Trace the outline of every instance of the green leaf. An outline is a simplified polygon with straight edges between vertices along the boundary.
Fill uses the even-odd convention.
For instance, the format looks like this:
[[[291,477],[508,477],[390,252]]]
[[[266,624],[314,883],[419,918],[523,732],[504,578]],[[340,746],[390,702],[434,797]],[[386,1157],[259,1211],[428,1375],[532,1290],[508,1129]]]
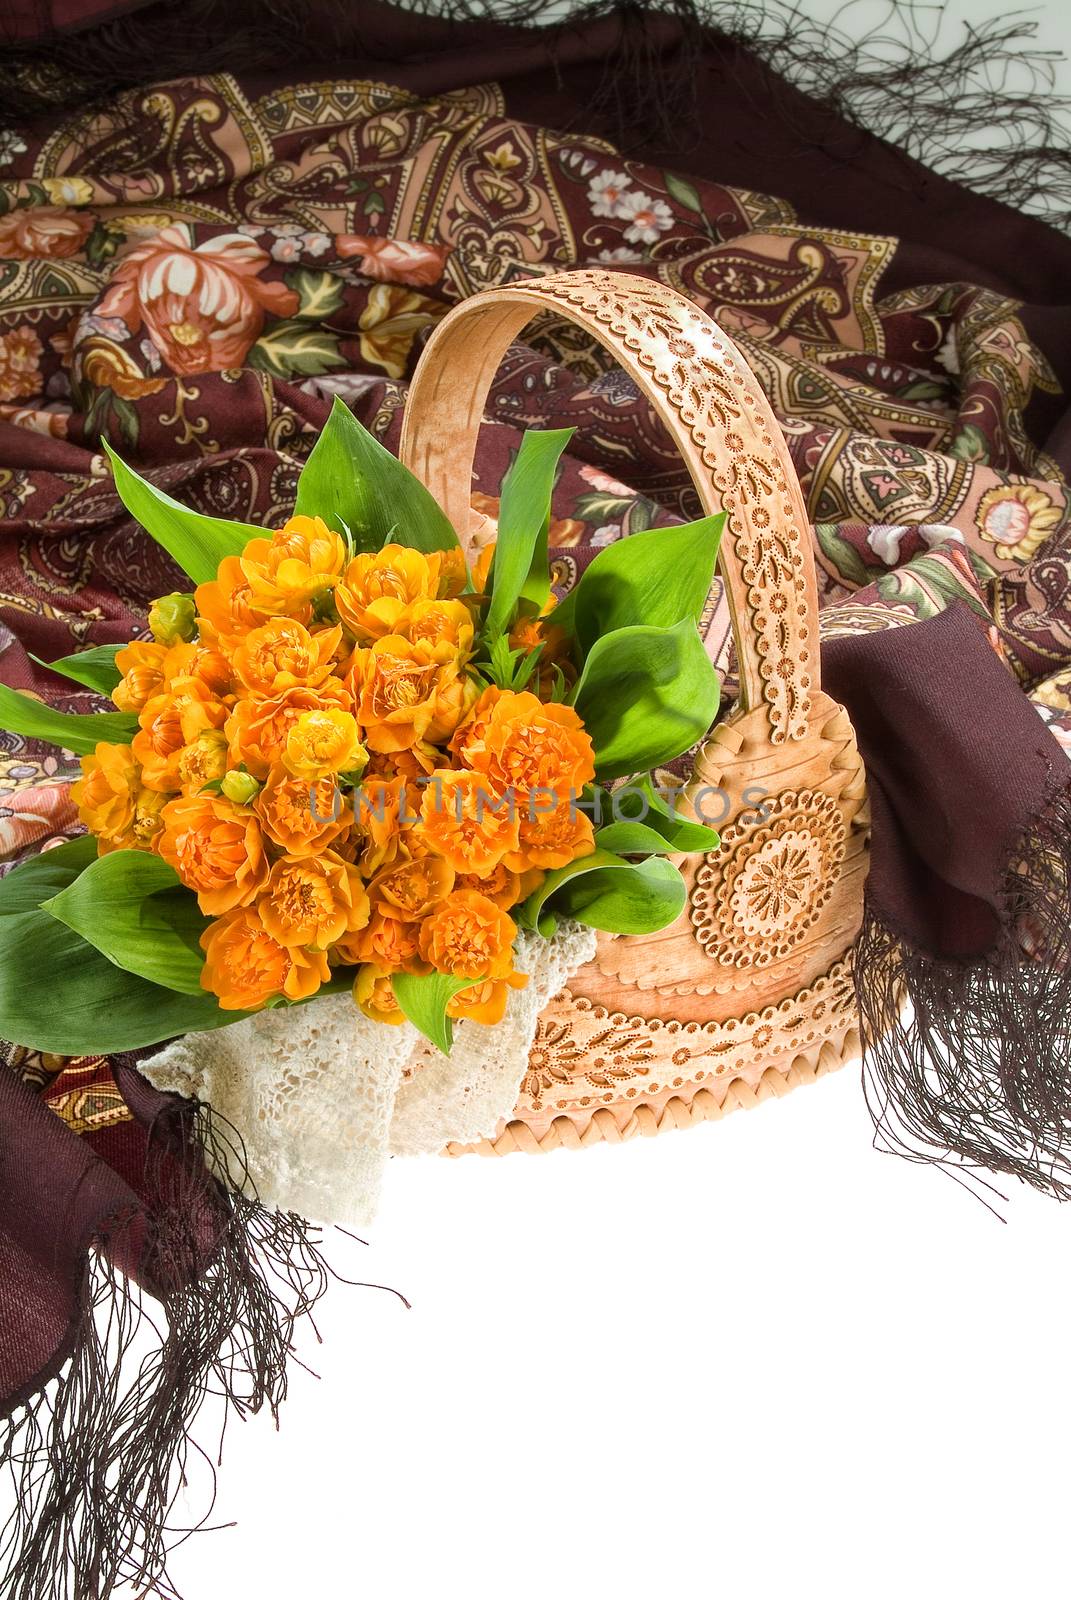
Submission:
[[[293,317],[298,320],[322,321],[339,310],[344,300],[344,285],[342,280],[331,272],[298,266],[284,273],[285,284],[298,295],[299,305]]]
[[[194,894],[182,886],[174,870],[158,857],[147,852],[125,850],[106,853],[85,869],[69,886],[43,903],[41,908],[79,934],[116,966],[169,990],[186,994],[201,994],[200,976],[204,959],[198,940],[210,921],[199,911]]]
[[[125,646],[119,645],[103,645],[48,663],[31,652],[32,660],[103,695],[110,696],[121,680],[121,674],[115,664],[115,655]]]
[[[448,1003],[459,992],[470,987],[475,980],[457,978],[443,973],[417,974],[398,972],[392,976],[392,987],[399,1006],[411,1023],[444,1054],[449,1054],[453,1040],[453,1020],[445,1014]]]
[[[455,549],[458,542],[453,528],[428,490],[356,420],[345,404],[336,396],[331,414],[299,477],[296,510],[301,515],[318,515],[338,532],[351,536],[359,550],[374,551],[391,541],[424,551]]]
[[[212,1029],[238,1020],[247,1013],[221,1011],[213,997],[202,990],[196,995],[178,995],[137,977],[113,964],[76,932],[40,908],[45,900],[58,897],[98,863],[96,839],[84,835],[26,860],[0,881],[0,1037],[37,1049],[70,1055],[110,1052],[144,1047],[187,1031]]]
[[[220,1010],[214,997],[203,991],[199,996],[173,993],[115,966],[74,931],[41,909],[0,917],[0,1037],[35,1049],[67,1055],[104,1054],[144,1047],[189,1031],[207,1031],[239,1020],[249,1013]]]
[[[668,172],[664,174],[666,188],[671,197],[686,208],[703,215],[703,204],[696,187],[688,180],[674,173]]]
[[[338,370],[344,366],[338,335],[300,320],[289,320],[278,323],[256,341],[248,353],[247,364],[274,377],[285,379],[320,375]]]
[[[125,507],[157,542],[165,549],[196,584],[215,579],[220,561],[227,557],[240,555],[247,544],[261,530],[237,522],[206,516],[191,510],[145,480],[125,464],[105,440],[104,447],[112,464],[116,491]]]
[[[573,628],[582,647],[587,652],[599,636],[630,626],[672,627],[684,619],[699,620],[711,587],[725,514],[719,513],[684,525],[651,529],[611,543],[597,554],[581,577],[573,593]]]
[[[44,900],[66,888],[89,864],[97,859],[97,841],[92,835],[84,834],[72,840],[45,850],[26,860],[0,879],[0,917],[36,910]]]
[[[615,820],[639,822],[661,834],[674,853],[706,852],[718,848],[720,835],[710,826],[680,817],[655,787],[648,773],[613,794],[613,812]]]
[[[628,862],[608,851],[599,849],[550,874],[515,914],[522,925],[550,936],[560,917],[567,916],[586,925],[609,933],[639,935],[657,931],[675,921],[687,903],[683,878],[672,863],[657,856],[639,863]]]
[[[491,600],[485,622],[485,635],[491,642],[508,630],[518,600],[523,596],[540,610],[550,594],[548,539],[552,491],[561,454],[575,429],[526,431],[516,458],[502,484],[496,545],[489,581]]]
[[[594,839],[597,847],[619,855],[668,855],[677,853],[671,843],[656,829],[644,823],[635,821],[614,821],[595,832]]]
[[[119,712],[88,714],[65,713],[57,711],[26,695],[0,684],[0,729],[29,738],[40,739],[79,754],[93,753],[97,742],[130,743],[138,729],[137,717],[132,714]]]
[[[689,749],[711,727],[719,701],[719,680],[692,619],[684,619],[673,628],[625,627],[596,639],[570,700],[583,721],[594,745],[597,775],[604,780],[645,771],[665,764]]]

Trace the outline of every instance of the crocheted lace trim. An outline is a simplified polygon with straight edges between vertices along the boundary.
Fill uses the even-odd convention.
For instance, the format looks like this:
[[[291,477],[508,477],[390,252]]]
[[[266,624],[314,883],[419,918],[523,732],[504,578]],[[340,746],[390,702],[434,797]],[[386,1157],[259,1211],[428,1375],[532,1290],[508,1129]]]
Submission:
[[[449,1141],[468,1142],[492,1136],[516,1103],[539,1013],[575,971],[595,957],[596,940],[592,930],[564,922],[551,940],[521,932],[515,948],[517,969],[530,975],[526,988],[512,991],[504,1018],[494,1028],[472,1021],[455,1024],[452,1054],[444,1057],[408,1023],[393,1027],[366,1020],[349,995],[325,996],[299,1006],[269,1009],[214,1032],[186,1034],[140,1066],[155,1087],[208,1102],[235,1126],[245,1143],[250,1186],[264,1202],[323,1223],[364,1226],[375,1216],[387,1156],[438,1153]]]

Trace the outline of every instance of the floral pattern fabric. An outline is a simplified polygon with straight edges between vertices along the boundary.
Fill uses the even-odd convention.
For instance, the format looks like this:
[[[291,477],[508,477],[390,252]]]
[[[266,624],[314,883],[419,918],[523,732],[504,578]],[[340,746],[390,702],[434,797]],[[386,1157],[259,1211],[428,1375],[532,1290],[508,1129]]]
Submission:
[[[968,283],[883,287],[898,252],[895,238],[804,225],[784,200],[627,160],[602,141],[511,121],[494,83],[427,99],[371,80],[284,84],[253,94],[225,74],[155,86],[67,118],[46,134],[11,136],[0,157],[0,679],[74,710],[93,703],[37,663],[142,630],[148,599],[180,581],[165,555],[134,526],[115,497],[100,443],[105,438],[170,493],[205,512],[272,525],[291,511],[297,475],[336,393],[390,446],[396,446],[408,379],[428,330],[456,302],[487,286],[589,264],[622,269],[672,285],[712,312],[751,361],[784,431],[812,516],[826,632],[885,627],[931,615],[958,597],[990,618],[1001,653],[1057,726],[1071,720],[1066,664],[1071,660],[1071,500],[1059,466],[1031,439],[1031,404],[1058,388],[1047,359],[1027,335],[1016,302]],[[577,427],[555,495],[554,575],[565,588],[604,543],[695,511],[694,491],[647,400],[582,332],[548,314],[510,352],[493,387],[474,482],[475,505],[493,516],[502,478],[524,427]],[[0,860],[72,830],[71,762],[12,736],[0,736]],[[714,603],[706,620],[708,645],[732,680],[727,608]]]

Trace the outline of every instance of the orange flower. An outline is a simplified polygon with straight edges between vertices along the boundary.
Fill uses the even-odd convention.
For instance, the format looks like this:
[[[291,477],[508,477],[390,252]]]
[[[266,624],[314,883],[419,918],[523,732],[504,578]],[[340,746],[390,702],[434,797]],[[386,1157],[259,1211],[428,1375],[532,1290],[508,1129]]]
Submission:
[[[447,549],[429,552],[426,559],[434,576],[433,594],[440,599],[457,598],[465,589],[468,578],[467,564],[460,544]]]
[[[478,594],[486,593],[489,578],[497,541],[493,539],[481,549],[472,573],[473,590]]]
[[[331,706],[348,711],[351,705],[350,698],[343,684],[338,679],[328,679],[316,689],[292,688],[265,699],[239,700],[227,718],[226,724],[232,765],[243,765],[260,780],[266,779],[272,766],[280,762],[290,728],[305,711],[319,711]]]
[[[396,857],[401,846],[404,829],[417,819],[412,802],[419,803],[419,792],[412,793],[407,786],[410,780],[404,775],[391,778],[367,774],[355,798],[355,823],[357,833],[363,840],[362,864],[367,874],[371,874]]]
[[[200,909],[208,916],[216,916],[253,900],[266,883],[270,866],[265,856],[259,822],[250,809],[237,807],[221,796],[181,796],[163,807],[163,829],[155,846],[159,855],[173,867],[183,884],[197,892]]]
[[[480,874],[491,871],[510,853],[518,849],[519,826],[515,807],[508,796],[504,798],[491,789],[486,779],[476,772],[442,769],[435,772],[422,797],[420,837],[458,872]]]
[[[439,573],[433,571],[426,556],[420,551],[394,543],[385,545],[379,552],[358,554],[348,565],[335,591],[336,609],[344,624],[363,642],[381,638],[399,632],[397,624],[410,605],[417,601],[435,598]]]
[[[309,602],[337,584],[346,562],[347,550],[343,538],[328,528],[321,518],[300,515],[293,517],[269,539],[257,538],[248,542],[240,559],[241,570],[249,584],[251,604],[270,614],[299,615]]]
[[[262,331],[265,310],[282,317],[291,316],[299,305],[296,292],[280,283],[261,281],[260,274],[271,265],[269,256],[250,238],[232,231],[195,245],[188,223],[168,225],[125,255],[111,273],[110,285],[97,308],[103,317],[120,317],[134,332],[143,325],[171,371],[184,375],[240,367]]]
[[[206,957],[200,985],[216,996],[223,1010],[256,1010],[278,995],[294,1000],[311,996],[330,976],[326,954],[281,945],[266,931],[256,905],[232,910],[211,924],[199,940]]]
[[[333,846],[353,825],[353,810],[332,777],[313,782],[292,777],[280,766],[274,766],[253,805],[267,837],[290,856],[299,858],[317,854]]]
[[[181,695],[166,691],[149,700],[139,716],[140,729],[132,742],[132,750],[142,767],[143,781],[147,787],[164,791],[177,791],[183,783],[178,768],[182,751],[206,729],[222,727],[227,717],[227,708],[202,686],[192,683]]]
[[[353,986],[353,997],[362,1012],[372,1020],[398,1026],[406,1020],[394,995],[390,974],[373,965],[366,965],[359,970]]]
[[[341,627],[326,628],[313,635],[301,622],[288,618],[270,618],[267,623],[250,631],[233,652],[233,667],[235,675],[249,695],[266,697],[296,686],[316,687],[331,675],[334,657],[342,636]]]
[[[512,946],[517,927],[510,917],[486,896],[476,891],[455,889],[421,924],[419,943],[421,955],[438,971],[461,977],[479,979],[508,977],[512,969]]]
[[[203,641],[217,644],[222,651],[232,649],[249,631],[262,625],[268,620],[268,612],[253,605],[250,584],[243,571],[240,557],[226,557],[219,565],[216,579],[198,585],[194,592],[200,635]],[[311,616],[311,605],[291,609],[290,616],[305,623]]]
[[[148,838],[139,836],[139,805],[145,808],[145,792],[140,780],[140,769],[129,745],[101,742],[96,745],[94,753],[81,756],[82,777],[71,786],[71,796],[80,818],[90,832],[99,838],[101,851],[147,846]],[[147,807],[140,824],[142,835],[151,822],[151,807]]]
[[[450,747],[465,765],[481,774],[495,792],[512,792],[522,815],[530,803],[551,793],[565,799],[572,793],[579,795],[594,778],[593,746],[577,713],[569,706],[542,703],[533,693],[516,693],[491,687],[483,692],[471,715],[455,737]]]
[[[459,889],[472,889],[484,894],[503,910],[508,910],[528,897],[541,883],[545,873],[537,869],[518,872],[501,862],[489,872],[469,875],[464,873],[456,878],[455,887]]]
[[[199,698],[223,698],[232,690],[232,673],[227,657],[219,650],[200,642],[176,642],[168,648],[162,666],[163,679],[168,690],[174,694],[191,693]]]
[[[365,733],[365,741],[370,750],[386,753],[410,749],[424,739],[439,710],[441,694],[457,676],[456,669],[437,662],[424,645],[416,645],[399,636],[388,635],[375,641],[369,649],[356,648],[350,661],[349,676],[357,717]]]
[[[564,867],[574,860],[592,853],[595,848],[593,825],[588,815],[580,810],[568,799],[549,810],[538,808],[534,802],[520,820],[520,847],[505,858],[506,865],[518,872],[530,867],[553,870]]]
[[[441,857],[427,856],[416,859],[406,859],[384,868],[368,884],[369,897],[373,908],[384,917],[413,922],[422,918],[452,890],[454,882],[454,869]]]
[[[160,692],[164,685],[163,664],[167,651],[166,647],[153,641],[135,641],[116,652],[115,663],[123,677],[111,695],[114,703],[121,711],[140,713],[150,699]]]
[[[463,664],[473,653],[474,623],[471,609],[460,600],[416,600],[402,613],[402,625],[398,630],[415,643],[425,644],[441,662],[457,661]]]
[[[572,686],[578,674],[571,658],[568,636],[563,628],[537,617],[520,617],[515,622],[510,632],[508,641],[511,648],[530,653],[542,647],[533,682],[542,697],[549,697],[558,679],[557,667],[565,684]]]
[[[289,727],[282,755],[282,763],[293,776],[311,781],[337,773],[360,773],[367,763],[367,752],[360,742],[358,725],[351,713],[336,707],[329,706],[303,712]]]
[[[198,794],[210,783],[222,778],[227,770],[227,739],[223,729],[206,729],[180,751],[177,763],[177,774],[182,789],[188,794]]]
[[[507,979],[491,979],[478,982],[454,995],[446,1006],[447,1015],[455,1019],[476,1021],[486,1025],[494,1025],[501,1021],[506,1009],[510,988],[523,988],[527,982],[527,974],[511,973]]]
[[[320,856],[279,860],[271,869],[266,888],[258,903],[263,924],[272,937],[285,946],[300,946],[323,950],[345,934],[355,932],[367,923],[370,913],[369,900],[357,869],[330,851]]]
[[[382,972],[407,971],[426,971],[426,965],[419,956],[419,924],[401,921],[397,916],[386,916],[374,909],[366,927],[350,935],[345,935],[331,948],[332,961],[345,965],[371,964]]]

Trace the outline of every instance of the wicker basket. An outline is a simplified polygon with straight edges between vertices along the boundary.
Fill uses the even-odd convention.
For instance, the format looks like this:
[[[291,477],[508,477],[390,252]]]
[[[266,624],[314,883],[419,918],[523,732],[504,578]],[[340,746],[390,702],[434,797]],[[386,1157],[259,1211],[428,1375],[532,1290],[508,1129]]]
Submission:
[[[412,382],[400,452],[460,530],[468,527],[474,450],[489,387],[506,349],[533,317],[550,310],[573,321],[600,341],[646,393],[681,451],[706,512],[728,511],[719,560],[731,610],[741,684],[740,700],[700,750],[686,795],[708,819],[711,802],[699,790],[721,788],[728,806],[719,850],[684,863],[689,900],[677,923],[646,939],[600,935],[598,955],[543,1012],[518,1108],[494,1139],[474,1147],[485,1154],[584,1146],[708,1120],[810,1081],[858,1054],[858,1034],[846,954],[858,929],[868,854],[868,821],[863,768],[847,713],[820,689],[817,594],[809,528],[802,493],[778,425],[755,378],[732,342],[705,313],[674,291],[634,276],[581,270],[480,293],[449,313],[430,338]]]

